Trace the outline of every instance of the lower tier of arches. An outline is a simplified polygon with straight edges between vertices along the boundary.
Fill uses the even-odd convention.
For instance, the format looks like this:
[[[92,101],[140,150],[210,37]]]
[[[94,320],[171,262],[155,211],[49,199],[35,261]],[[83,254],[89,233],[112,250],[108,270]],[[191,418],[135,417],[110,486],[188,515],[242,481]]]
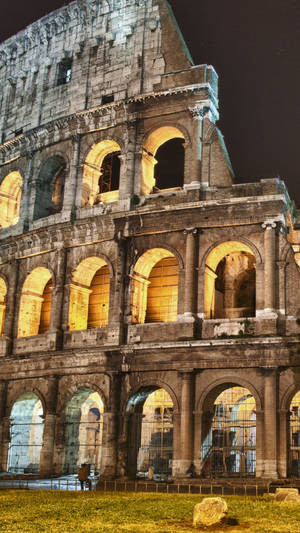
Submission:
[[[13,475],[34,474],[47,475],[76,474],[82,464],[88,464],[92,472],[99,473],[104,478],[159,479],[197,477],[201,478],[246,477],[282,478],[291,476],[300,478],[300,385],[296,371],[269,368],[228,371],[180,371],[124,374],[110,373],[31,379],[29,383],[22,380],[8,383],[0,381],[0,399],[6,407],[0,420],[0,446],[1,471]]]

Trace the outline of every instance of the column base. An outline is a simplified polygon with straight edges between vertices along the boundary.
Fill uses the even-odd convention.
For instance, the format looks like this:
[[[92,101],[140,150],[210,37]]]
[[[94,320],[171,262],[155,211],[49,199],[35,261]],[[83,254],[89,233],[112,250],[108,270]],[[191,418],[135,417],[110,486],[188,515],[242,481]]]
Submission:
[[[261,476],[262,478],[277,479],[278,479],[277,462],[276,460],[264,460],[263,462],[264,466],[264,470]]]
[[[192,460],[173,460],[172,477],[177,478],[185,478],[189,477],[189,473],[188,475],[187,472],[190,467],[192,463]]]
[[[194,313],[188,312],[186,312],[178,316],[178,322],[185,323],[193,323],[197,321],[197,317]]]

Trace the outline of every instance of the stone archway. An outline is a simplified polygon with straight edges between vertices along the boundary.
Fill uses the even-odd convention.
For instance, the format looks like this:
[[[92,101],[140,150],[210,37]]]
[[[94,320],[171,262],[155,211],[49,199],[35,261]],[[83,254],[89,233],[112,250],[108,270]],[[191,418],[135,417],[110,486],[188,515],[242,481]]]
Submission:
[[[131,307],[132,323],[157,322],[173,322],[177,320],[178,297],[178,263],[176,258],[169,250],[161,248],[154,248],[145,252],[138,260],[135,265],[133,273]]]
[[[173,447],[173,401],[168,393],[165,389],[154,387],[144,387],[131,397],[127,405],[128,427],[128,473],[131,477],[148,478],[150,468],[157,479],[171,475],[172,471]]]
[[[12,473],[18,474],[25,473],[37,473],[40,469],[40,458],[43,441],[44,418],[43,407],[40,399],[34,393],[30,392],[21,395],[13,405],[10,417],[10,441],[8,449],[8,453],[7,470]]]
[[[289,475],[291,475],[300,478],[300,391],[298,391],[293,397],[290,404],[289,415]]]
[[[82,387],[76,391],[66,406],[65,415],[65,450],[63,472],[70,474],[77,473],[78,467],[83,463],[88,463],[92,471],[99,472],[101,464],[101,456],[102,442],[104,405],[99,393],[88,387]]]
[[[215,392],[213,404],[210,400],[204,410],[202,439],[200,459],[201,463],[201,473],[204,477],[235,476],[247,477],[255,475],[256,469],[256,404],[255,399],[249,390],[244,387],[224,385],[222,393],[219,386]],[[209,395],[212,396],[213,390]]]

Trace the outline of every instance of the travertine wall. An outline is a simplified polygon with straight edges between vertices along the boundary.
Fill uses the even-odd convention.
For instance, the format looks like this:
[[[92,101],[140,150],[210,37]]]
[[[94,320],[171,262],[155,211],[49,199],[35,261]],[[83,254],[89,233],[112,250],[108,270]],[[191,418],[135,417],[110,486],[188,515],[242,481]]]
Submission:
[[[299,371],[299,246],[295,212],[283,182],[276,178],[249,184],[232,184],[233,174],[223,138],[216,125],[218,118],[217,74],[211,66],[193,66],[166,2],[162,0],[120,1],[81,0],[52,13],[0,46],[0,83],[3,88],[1,106],[0,185],[10,172],[19,171],[23,179],[19,223],[0,230],[0,276],[7,287],[5,317],[0,344],[0,442],[2,469],[6,470],[9,441],[9,418],[13,404],[23,392],[33,392],[41,399],[45,416],[44,442],[41,459],[41,473],[62,473],[65,441],[65,406],[78,389],[87,387],[99,392],[104,404],[102,476],[123,476],[134,471],[135,465],[127,462],[130,427],[126,410],[129,399],[146,388],[165,388],[172,398],[174,409],[173,476],[184,477],[192,460],[199,474],[201,470],[200,447],[213,402],[222,390],[233,385],[245,386],[255,398],[257,415],[257,476],[286,477],[289,463],[287,431],[289,405],[292,397],[300,388]],[[209,254],[218,247],[226,254],[238,250],[238,242],[241,250],[251,250],[256,270],[256,293],[255,316],[211,319],[205,315],[205,276]],[[137,260],[152,249],[165,249],[175,257],[178,265],[178,310],[175,322],[135,324],[131,315],[132,281]],[[68,330],[70,289],[74,273],[81,261],[92,257],[101,258],[109,267],[110,283],[108,325],[102,328]],[[183,186],[178,190],[165,190],[157,194],[142,193],[142,149],[161,127],[179,131],[184,141],[185,158]],[[83,167],[92,145],[110,139],[121,147],[119,200],[115,202],[81,207]],[[52,304],[49,330],[43,334],[17,338],[20,302],[24,282],[34,268],[48,268],[53,282]],[[41,169],[51,156],[64,160],[65,179],[62,211],[46,217],[36,218],[42,199],[38,189]],[[57,86],[58,67],[63,59],[72,60],[71,81]],[[113,96],[115,100],[103,104],[102,96]],[[285,435],[283,446],[278,435]]]

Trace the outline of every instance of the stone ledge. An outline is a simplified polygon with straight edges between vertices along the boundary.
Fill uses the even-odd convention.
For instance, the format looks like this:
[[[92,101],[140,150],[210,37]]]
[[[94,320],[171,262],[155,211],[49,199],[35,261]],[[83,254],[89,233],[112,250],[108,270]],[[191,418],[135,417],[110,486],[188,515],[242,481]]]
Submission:
[[[20,338],[14,340],[13,347],[13,353],[17,355],[30,352],[51,351],[56,351],[60,342],[61,336],[60,331],[57,332],[50,332],[33,336]]]
[[[164,323],[161,322],[157,323],[133,324],[128,326],[128,344],[151,342],[156,342],[173,341],[193,339],[196,338],[197,328],[197,323],[193,322],[176,322]]]

